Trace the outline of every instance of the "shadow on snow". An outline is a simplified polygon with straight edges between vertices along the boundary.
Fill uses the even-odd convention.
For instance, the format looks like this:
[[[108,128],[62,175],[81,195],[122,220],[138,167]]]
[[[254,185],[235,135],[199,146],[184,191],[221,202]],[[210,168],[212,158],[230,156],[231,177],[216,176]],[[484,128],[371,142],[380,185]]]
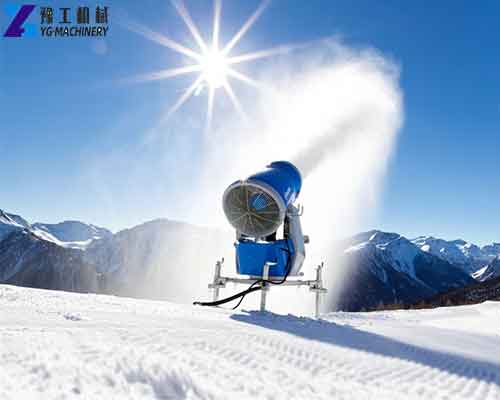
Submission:
[[[373,333],[362,331],[349,326],[335,324],[327,321],[289,315],[279,315],[268,312],[262,313],[255,311],[250,311],[245,314],[235,314],[230,317],[234,320],[278,331],[284,332],[307,339],[367,352],[387,357],[393,357],[427,366],[470,379],[476,379],[500,386],[500,364],[471,359],[463,356],[429,349],[405,343],[397,340]]]

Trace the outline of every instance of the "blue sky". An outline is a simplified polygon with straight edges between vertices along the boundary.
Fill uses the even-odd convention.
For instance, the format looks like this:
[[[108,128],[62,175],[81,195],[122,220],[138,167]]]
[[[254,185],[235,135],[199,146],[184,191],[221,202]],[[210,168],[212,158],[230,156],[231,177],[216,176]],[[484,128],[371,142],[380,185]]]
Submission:
[[[157,217],[176,217],[169,201],[170,193],[182,190],[190,174],[181,166],[196,164],[195,121],[192,130],[178,134],[174,128],[164,128],[171,139],[168,145],[143,150],[144,133],[152,128],[162,110],[175,100],[188,81],[182,79],[137,85],[116,85],[116,79],[178,65],[179,55],[126,30],[117,24],[116,14],[125,14],[178,41],[192,43],[189,33],[168,1],[108,1],[111,29],[104,44],[91,39],[0,38],[0,188],[0,208],[21,214],[30,220],[55,221],[66,219],[81,219],[117,230]],[[405,122],[389,169],[378,215],[365,229],[377,228],[399,232],[409,236],[431,234],[451,239],[460,237],[480,243],[500,240],[500,86],[498,76],[500,69],[500,3],[493,1],[402,2],[398,1],[294,1],[274,0],[239,45],[239,51],[246,52],[288,43],[303,42],[329,36],[340,36],[348,46],[373,46],[401,66],[401,84],[404,94]],[[228,39],[260,3],[247,0],[223,2],[222,39]],[[187,5],[202,31],[209,32],[212,15],[210,2],[187,1]],[[2,33],[10,21],[4,13],[0,17]],[[182,116],[187,118],[199,99],[194,99]],[[72,6],[71,2],[59,1],[43,5]],[[35,14],[31,21],[40,22]],[[112,160],[104,165],[101,159]]]

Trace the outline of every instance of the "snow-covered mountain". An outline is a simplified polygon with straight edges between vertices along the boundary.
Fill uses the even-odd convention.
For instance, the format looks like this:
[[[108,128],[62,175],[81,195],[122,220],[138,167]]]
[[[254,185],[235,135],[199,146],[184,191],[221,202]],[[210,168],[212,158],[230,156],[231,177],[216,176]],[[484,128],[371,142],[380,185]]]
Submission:
[[[415,244],[399,234],[374,230],[358,234],[346,242],[349,244],[344,252],[350,271],[347,284],[344,286],[339,307],[344,310],[358,311],[362,309],[370,309],[385,304],[401,303],[406,304],[412,304],[441,292],[460,287],[473,283],[474,279],[459,268],[444,260],[434,255],[423,251]]]
[[[11,214],[0,210],[0,241],[14,231],[28,230],[34,235],[44,240],[49,241],[63,247],[69,248],[84,249],[94,240],[105,238],[112,236],[112,232],[104,228],[78,221],[65,221],[61,223],[53,224],[35,223],[31,224],[19,215]]]
[[[21,217],[17,215],[7,213],[0,209],[0,241],[11,233],[15,231],[19,231],[25,229],[29,229],[30,227],[29,223]]]
[[[112,237],[112,232],[106,229],[91,224],[87,224],[79,221],[65,221],[57,224],[35,223],[31,226],[36,232],[45,233],[56,239],[61,246],[75,248],[84,248],[90,244],[94,240]]]
[[[0,241],[9,236],[12,232],[16,232],[27,231],[36,236],[44,240],[52,242],[65,247],[66,244],[60,241],[49,233],[42,230],[39,230],[32,225],[22,217],[18,215],[7,213],[0,209]]]
[[[500,243],[492,243],[492,244],[484,246],[481,250],[484,257],[493,258],[500,256]]]
[[[419,236],[411,241],[423,251],[432,254],[462,269],[467,273],[472,275],[478,270],[484,267],[496,257],[500,255],[500,244],[496,243],[482,247],[482,248],[474,244],[460,239],[456,240],[448,241],[430,236]]]
[[[84,250],[92,240],[112,236],[111,232],[101,228],[75,221],[52,225],[46,224],[31,224],[21,216],[0,211],[0,283],[10,283],[18,285],[42,288],[78,291],[98,291],[97,274],[95,266],[84,260]]]
[[[192,293],[204,293],[213,273],[212,264],[222,255],[231,255],[235,251],[232,247],[233,238],[230,233],[196,227],[187,224],[159,219],[118,233],[112,237],[92,242],[85,254],[85,259],[96,266],[106,279],[106,291],[122,295],[164,299],[185,302],[192,302]],[[373,308],[381,304],[405,303],[412,304],[441,292],[460,287],[475,282],[470,276],[442,259],[426,252],[399,234],[372,231],[357,235],[349,241],[345,254],[350,270],[348,281],[344,287],[339,309],[355,311]]]
[[[208,282],[212,279],[213,263],[222,256],[231,258],[234,254],[233,242],[234,236],[230,233],[163,219],[156,220],[113,234],[106,229],[76,221],[68,221],[57,224],[31,224],[19,216],[0,211],[0,281],[35,287],[87,290],[96,290],[128,296],[162,299],[180,302],[192,302],[193,293],[204,293]],[[498,276],[500,268],[497,254],[500,250],[500,245],[494,244],[482,248],[461,240],[449,241],[423,236],[410,240],[398,234],[374,230],[359,234],[343,242],[342,249],[349,272],[341,291],[339,309],[357,311],[395,303],[412,304],[444,292],[471,284],[475,280],[486,280]],[[229,259],[227,264],[234,265]]]
[[[0,242],[0,283],[6,283],[39,288],[92,292],[97,291],[97,276],[94,266],[84,262],[82,251],[63,247],[39,237],[27,229],[12,232]]]

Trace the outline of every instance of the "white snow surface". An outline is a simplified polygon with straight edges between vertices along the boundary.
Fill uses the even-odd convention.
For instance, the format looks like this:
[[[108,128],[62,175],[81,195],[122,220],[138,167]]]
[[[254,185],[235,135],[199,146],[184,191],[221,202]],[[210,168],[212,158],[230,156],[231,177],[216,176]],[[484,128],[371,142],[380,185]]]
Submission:
[[[287,315],[195,307],[164,302],[119,298],[111,296],[57,292],[0,285],[0,399],[241,399],[250,398],[285,399],[500,399],[500,303],[489,302],[478,305],[429,310],[362,313],[331,313],[318,320]]]

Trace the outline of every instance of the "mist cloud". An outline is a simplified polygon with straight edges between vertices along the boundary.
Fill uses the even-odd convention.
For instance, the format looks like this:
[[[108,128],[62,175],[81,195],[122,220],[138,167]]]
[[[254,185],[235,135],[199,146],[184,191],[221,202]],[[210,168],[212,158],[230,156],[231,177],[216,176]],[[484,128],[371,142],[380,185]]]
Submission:
[[[299,54],[294,54],[274,65],[269,65],[260,78],[270,90],[259,92],[257,101],[242,101],[249,115],[249,122],[243,123],[238,119],[226,120],[205,148],[203,167],[198,186],[193,195],[198,200],[190,216],[197,222],[227,226],[222,213],[221,194],[229,183],[261,169],[271,161],[283,159],[296,163],[304,177],[303,188],[299,201],[306,207],[302,221],[306,232],[311,236],[305,270],[306,274],[312,274],[312,268],[321,261],[327,262],[326,275],[332,287],[340,287],[348,272],[342,265],[341,256],[333,247],[336,241],[363,228],[376,209],[376,203],[403,118],[402,95],[399,85],[399,67],[372,49],[353,50],[335,40]],[[282,292],[275,299],[275,310],[284,310],[281,302],[290,302],[297,297],[292,291],[287,301]],[[299,302],[304,304],[303,309],[312,309],[308,303],[311,297],[305,290]],[[337,291],[332,290],[329,303],[334,304]]]
[[[390,60],[372,49],[352,49],[336,41],[328,41],[302,51],[280,57],[275,63],[267,61],[258,78],[267,89],[259,91],[236,90],[248,118],[244,122],[235,111],[216,114],[217,126],[206,138],[200,128],[199,142],[202,147],[195,163],[179,164],[178,168],[193,168],[193,180],[170,196],[170,200],[179,205],[180,211],[174,218],[230,230],[222,210],[221,198],[224,190],[230,183],[262,169],[273,160],[290,160],[297,164],[304,177],[303,188],[299,200],[306,208],[302,219],[305,233],[311,236],[304,272],[311,277],[315,265],[322,261],[326,262],[325,274],[330,288],[330,305],[335,304],[335,297],[348,273],[342,262],[341,254],[334,247],[337,240],[364,228],[376,209],[377,200],[403,118],[402,93],[399,84],[399,68]],[[164,287],[165,293],[177,293],[179,279],[173,279],[177,273],[183,280],[183,295],[169,299],[183,302],[187,298],[198,299],[207,293],[200,293],[200,282],[208,283],[216,258],[224,256],[226,260],[224,273],[234,275],[234,248],[223,254],[201,248],[190,240],[179,253],[189,250],[192,264],[176,270],[174,265],[165,270],[172,276],[172,287]],[[279,295],[269,296],[271,310],[290,312],[311,311],[313,296],[304,289],[299,289],[300,295],[290,288],[279,289]],[[183,255],[174,254],[165,261],[166,266]],[[250,300],[245,299],[245,307],[251,307]]]

